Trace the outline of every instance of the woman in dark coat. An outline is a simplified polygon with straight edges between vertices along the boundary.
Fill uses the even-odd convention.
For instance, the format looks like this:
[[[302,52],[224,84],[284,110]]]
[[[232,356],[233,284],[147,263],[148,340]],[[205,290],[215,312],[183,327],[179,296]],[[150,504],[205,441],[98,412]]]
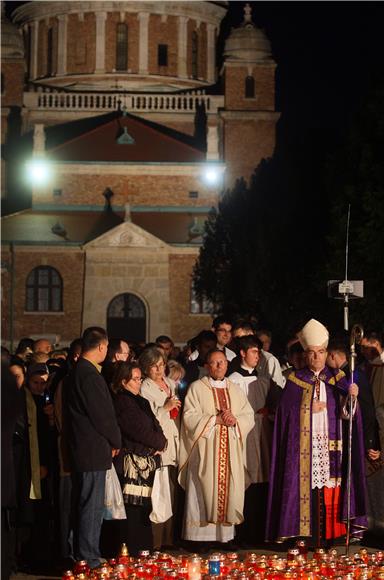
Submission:
[[[151,409],[149,402],[141,396],[140,392],[142,379],[140,367],[136,363],[120,362],[117,366],[112,386],[113,390],[116,394],[114,401],[117,419],[122,433],[122,448],[115,461],[115,465],[122,487],[127,519],[121,521],[120,527],[121,535],[121,542],[127,543],[130,554],[136,556],[140,550],[152,550],[153,544],[151,525],[149,517],[152,510],[151,493],[155,471],[160,462],[160,454],[166,447],[167,441],[160,426]]]

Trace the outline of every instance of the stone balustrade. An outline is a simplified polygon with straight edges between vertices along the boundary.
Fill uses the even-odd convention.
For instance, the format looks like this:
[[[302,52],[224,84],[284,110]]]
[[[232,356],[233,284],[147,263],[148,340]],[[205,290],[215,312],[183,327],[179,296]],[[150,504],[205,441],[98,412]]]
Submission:
[[[65,92],[54,91],[52,92],[30,92],[24,93],[24,106],[39,111],[64,111],[89,112],[117,110],[119,107],[129,112],[146,113],[191,113],[204,103],[207,114],[217,113],[218,108],[224,106],[224,96],[206,95],[199,91],[194,93],[174,94],[155,93],[151,94],[97,93]]]

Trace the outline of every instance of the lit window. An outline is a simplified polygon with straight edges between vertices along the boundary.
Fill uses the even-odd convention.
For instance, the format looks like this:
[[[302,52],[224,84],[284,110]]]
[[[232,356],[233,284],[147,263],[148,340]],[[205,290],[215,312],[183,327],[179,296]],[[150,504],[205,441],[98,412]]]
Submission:
[[[57,270],[49,266],[41,266],[32,270],[28,276],[26,286],[26,311],[61,312],[63,307],[62,302],[63,286],[62,279]]]
[[[191,286],[190,299],[190,310],[191,314],[211,314],[214,310],[212,302],[204,298],[203,299],[199,299],[194,288],[193,280]]]

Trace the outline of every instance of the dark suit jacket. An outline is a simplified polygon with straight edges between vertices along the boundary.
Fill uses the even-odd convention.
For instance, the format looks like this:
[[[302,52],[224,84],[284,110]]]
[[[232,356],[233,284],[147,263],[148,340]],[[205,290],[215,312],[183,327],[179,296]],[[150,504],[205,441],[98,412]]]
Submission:
[[[70,374],[66,383],[66,387],[63,391],[63,413],[67,413],[68,427],[68,441],[73,470],[79,472],[110,470],[112,462],[112,448],[121,448],[121,436],[115,413],[111,396],[107,385],[103,377],[92,363],[81,357],[75,368]]]
[[[9,369],[2,365],[1,370],[2,375],[1,386],[1,503],[2,507],[8,508],[16,506],[15,481],[15,471],[13,449],[13,437],[18,417],[23,411],[24,399],[21,391],[17,388],[14,376],[10,373]],[[25,466],[26,471],[29,466]]]

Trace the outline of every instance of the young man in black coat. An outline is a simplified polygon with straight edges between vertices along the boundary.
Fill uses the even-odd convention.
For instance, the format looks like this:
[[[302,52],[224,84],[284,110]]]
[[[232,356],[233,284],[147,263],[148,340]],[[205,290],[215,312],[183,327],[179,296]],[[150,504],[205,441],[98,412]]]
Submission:
[[[74,551],[76,559],[85,560],[92,569],[101,564],[99,545],[101,528],[103,517],[106,471],[111,468],[112,458],[118,451],[121,446],[121,436],[108,386],[103,378],[100,365],[105,358],[108,346],[108,338],[104,329],[97,327],[88,327],[83,334],[83,351],[77,365],[70,375],[63,401],[67,413],[69,432],[69,447],[74,477],[74,487],[76,512]]]

